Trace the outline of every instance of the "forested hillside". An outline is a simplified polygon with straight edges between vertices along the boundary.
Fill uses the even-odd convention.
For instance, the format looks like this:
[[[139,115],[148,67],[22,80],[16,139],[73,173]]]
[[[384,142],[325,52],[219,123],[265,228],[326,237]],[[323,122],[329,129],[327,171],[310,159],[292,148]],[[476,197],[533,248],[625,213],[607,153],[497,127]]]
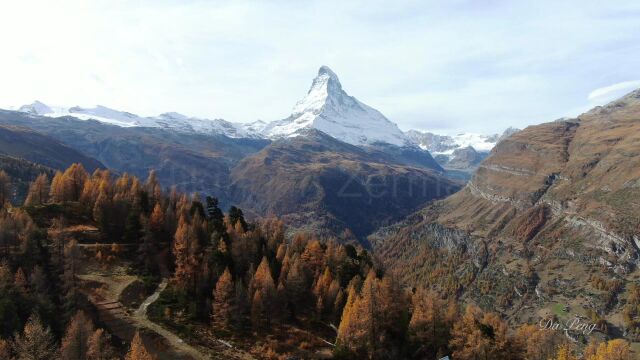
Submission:
[[[449,354],[456,359],[511,359],[568,358],[574,346],[554,333],[532,325],[510,330],[500,316],[471,305],[463,307],[453,297],[420,288],[404,288],[392,271],[380,267],[365,249],[304,233],[286,239],[283,223],[275,218],[248,224],[240,209],[233,207],[224,215],[214,198],[201,199],[197,194],[190,196],[161,188],[153,171],[144,182],[127,174],[114,178],[105,169],[89,174],[77,163],[65,171],[56,173],[50,183],[44,174],[32,183],[24,207],[13,207],[6,201],[1,213],[0,274],[0,358],[33,359],[116,359],[262,358],[426,359]],[[618,339],[602,345],[591,344],[584,354],[584,359],[628,358],[629,346]]]
[[[404,269],[403,280],[408,284],[429,286],[459,297],[462,301],[500,312],[512,327],[553,316],[564,322],[577,318],[597,324],[597,331],[589,337],[579,334],[570,335],[577,343],[586,344],[591,337],[623,338],[636,343],[640,340],[640,312],[637,308],[638,300],[640,209],[639,165],[640,161],[640,89],[602,107],[597,107],[575,119],[566,119],[528,127],[500,142],[463,190],[444,200],[433,203],[394,226],[381,230],[370,238],[377,253],[388,267]]]

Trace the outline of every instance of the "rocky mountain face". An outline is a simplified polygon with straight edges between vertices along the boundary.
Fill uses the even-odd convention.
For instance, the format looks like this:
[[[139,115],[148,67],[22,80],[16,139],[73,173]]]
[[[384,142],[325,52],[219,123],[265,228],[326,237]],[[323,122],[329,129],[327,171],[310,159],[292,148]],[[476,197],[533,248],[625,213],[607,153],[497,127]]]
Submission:
[[[392,268],[407,269],[403,276],[408,283],[424,283],[445,289],[467,300],[503,312],[513,323],[536,323],[541,317],[551,315],[566,317],[576,315],[607,322],[609,328],[631,337],[636,336],[633,323],[622,319],[622,312],[636,314],[625,306],[626,289],[638,276],[640,233],[640,89],[606,106],[596,108],[574,119],[558,121],[529,127],[500,141],[463,190],[444,200],[432,204],[398,224],[381,230],[369,238],[377,252]],[[557,304],[567,305],[568,312],[556,311]]]
[[[250,209],[261,216],[277,215],[296,229],[313,230],[322,234],[339,234],[348,227],[360,240],[380,226],[394,222],[431,200],[448,196],[459,189],[459,185],[449,180],[436,170],[422,166],[412,166],[401,163],[381,152],[344,143],[317,130],[309,129],[300,136],[278,140],[257,153],[244,159],[233,169],[231,191],[233,197],[243,209]]]
[[[431,200],[444,197],[458,190],[459,184],[443,177],[442,169],[428,152],[415,145],[391,122],[380,113],[350,96],[343,90],[336,74],[327,67],[321,67],[307,95],[295,105],[293,113],[289,118],[267,124],[261,132],[275,141],[261,151],[242,160],[231,172],[231,195],[240,205],[260,216],[276,215],[288,222],[293,230],[306,229],[327,234],[338,234],[348,228],[361,240],[377,228],[398,219]]]
[[[326,66],[322,66],[319,70],[317,77],[313,80],[311,87],[306,96],[295,105],[291,116],[286,119],[268,124],[263,130],[263,134],[271,138],[277,138],[295,136],[303,129],[315,129],[323,132],[341,141],[354,145],[371,145],[377,143],[384,143],[399,146],[410,146],[411,142],[397,126],[386,118],[378,111],[362,103],[345,92],[336,74]]]

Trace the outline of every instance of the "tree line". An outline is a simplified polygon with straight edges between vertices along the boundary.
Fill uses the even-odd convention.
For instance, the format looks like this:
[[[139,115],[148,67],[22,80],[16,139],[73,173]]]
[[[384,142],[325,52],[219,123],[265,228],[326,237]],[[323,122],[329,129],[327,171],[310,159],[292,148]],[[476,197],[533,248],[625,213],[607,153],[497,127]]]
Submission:
[[[163,296],[178,310],[194,322],[206,323],[213,328],[235,333],[268,333],[272,325],[308,323],[318,326],[336,325],[334,357],[345,359],[430,359],[449,355],[456,359],[578,359],[578,352],[558,334],[528,324],[512,331],[501,317],[470,304],[463,306],[452,295],[438,293],[428,288],[413,289],[404,287],[394,272],[383,268],[366,249],[350,243],[354,236],[347,230],[337,239],[318,238],[309,232],[287,236],[285,225],[276,217],[249,223],[240,209],[232,206],[225,215],[215,198],[180,193],[175,188],[163,189],[152,171],[144,182],[126,174],[115,177],[107,170],[98,170],[89,175],[79,163],[57,173],[51,179],[44,173],[32,181],[23,208],[13,208],[5,198],[0,216],[0,338],[0,358],[33,359],[113,359],[122,354],[104,329],[99,328],[80,291],[77,276],[81,256],[76,239],[68,238],[63,230],[71,223],[89,223],[96,226],[103,241],[135,247],[135,269],[140,275],[171,278],[170,284]],[[581,357],[590,360],[630,358],[629,345],[620,339],[607,342],[589,344]],[[128,359],[146,359],[152,356],[137,334],[128,352]],[[108,262],[106,255],[98,251],[96,259]],[[116,250],[110,256],[119,256]]]

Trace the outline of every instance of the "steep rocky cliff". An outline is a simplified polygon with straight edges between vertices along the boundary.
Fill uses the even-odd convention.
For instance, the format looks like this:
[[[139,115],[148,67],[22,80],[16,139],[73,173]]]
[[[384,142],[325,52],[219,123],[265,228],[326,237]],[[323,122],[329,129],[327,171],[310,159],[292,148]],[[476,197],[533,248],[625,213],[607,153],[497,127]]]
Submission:
[[[635,311],[623,318],[622,314],[630,311],[625,305],[629,287],[638,277],[640,234],[640,91],[636,91],[619,100],[581,115],[577,118],[532,126],[507,138],[496,146],[463,190],[444,200],[431,205],[398,224],[381,230],[369,238],[380,258],[394,268],[403,270],[406,282],[440,288],[488,308],[495,308],[517,323],[536,322],[541,316],[584,316],[609,323],[609,331],[618,331],[632,338],[636,336]],[[560,303],[567,312],[556,311]]]

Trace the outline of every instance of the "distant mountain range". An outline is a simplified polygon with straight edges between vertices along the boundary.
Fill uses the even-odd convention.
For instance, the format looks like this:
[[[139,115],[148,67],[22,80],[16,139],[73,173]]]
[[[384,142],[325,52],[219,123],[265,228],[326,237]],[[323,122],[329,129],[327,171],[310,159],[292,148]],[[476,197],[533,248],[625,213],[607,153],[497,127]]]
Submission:
[[[409,130],[406,134],[412,142],[418,145],[421,149],[429,151],[437,162],[444,168],[448,170],[452,173],[458,173],[461,178],[465,179],[469,179],[471,175],[477,168],[481,161],[488,156],[489,152],[495,147],[497,143],[506,138],[519,131],[519,129],[513,128],[509,128],[501,134],[485,135],[474,133],[459,133],[452,136],[435,134],[430,132],[423,132],[415,130]]]
[[[278,215],[287,220],[294,230],[302,228],[326,234],[337,234],[348,228],[361,240],[380,226],[391,224],[432,200],[447,196],[460,189],[461,183],[449,179],[445,170],[429,153],[378,111],[364,104],[345,92],[336,74],[324,65],[313,80],[309,92],[296,104],[289,118],[268,123],[260,121],[248,124],[233,123],[220,119],[209,120],[190,117],[176,113],[167,113],[152,117],[145,117],[100,106],[91,108],[50,106],[40,102],[20,107],[17,111],[0,111],[0,124],[28,127],[97,160],[114,171],[131,173],[144,179],[150,170],[156,170],[161,183],[177,186],[180,190],[218,196],[223,206],[238,204],[249,214],[256,216]]]
[[[232,138],[249,138],[275,140],[288,137],[300,136],[305,129],[315,129],[321,131],[334,138],[352,145],[367,146],[384,144],[410,148],[416,146],[431,153],[441,165],[445,166],[456,157],[455,151],[470,148],[482,155],[488,153],[500,139],[514,133],[517,129],[509,128],[502,134],[485,135],[470,133],[462,133],[452,136],[442,135],[414,130],[410,130],[405,133],[378,111],[364,104],[344,91],[337,75],[328,66],[321,66],[306,96],[296,103],[290,116],[285,119],[268,122],[260,120],[250,123],[235,123],[220,119],[205,119],[188,116],[174,112],[165,113],[151,117],[144,117],[124,111],[116,110],[100,105],[91,108],[50,106],[39,101],[19,107],[18,111],[28,114],[52,117],[70,116],[82,120],[93,120],[122,127],[144,127],[165,129],[179,132],[212,135],[222,135]],[[453,168],[460,168],[460,164]]]

